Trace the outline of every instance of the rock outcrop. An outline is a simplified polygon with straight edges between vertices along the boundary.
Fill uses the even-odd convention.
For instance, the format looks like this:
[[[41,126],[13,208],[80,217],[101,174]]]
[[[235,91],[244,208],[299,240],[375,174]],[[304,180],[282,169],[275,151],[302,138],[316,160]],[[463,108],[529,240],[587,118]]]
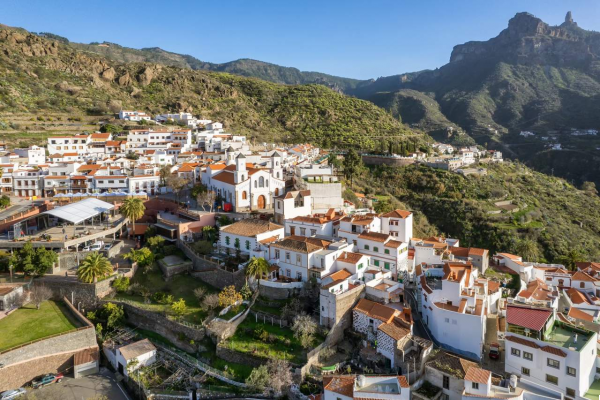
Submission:
[[[473,61],[484,58],[500,60],[511,63],[526,64],[545,64],[563,66],[585,67],[594,61],[600,59],[600,33],[586,31],[579,29],[570,12],[566,16],[564,23],[559,26],[551,26],[545,23],[540,19],[528,13],[518,13],[509,22],[508,28],[502,31],[498,36],[487,41],[474,41],[455,46],[451,55],[450,62]]]

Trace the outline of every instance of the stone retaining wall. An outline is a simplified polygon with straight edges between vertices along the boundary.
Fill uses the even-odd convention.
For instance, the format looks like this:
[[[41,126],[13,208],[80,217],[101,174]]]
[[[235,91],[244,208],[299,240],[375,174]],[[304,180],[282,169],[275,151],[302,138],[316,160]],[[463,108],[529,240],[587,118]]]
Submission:
[[[137,327],[155,332],[166,338],[181,349],[188,352],[192,352],[196,351],[196,347],[190,344],[190,340],[197,342],[201,341],[205,336],[205,329],[195,329],[178,323],[169,319],[158,313],[144,310],[122,302],[115,301],[113,302],[123,306],[126,314],[126,321]]]
[[[219,268],[219,264],[203,256],[196,254],[194,250],[186,243],[180,240],[177,241],[177,247],[193,262],[193,271],[211,271]]]
[[[252,355],[247,353],[244,353],[229,349],[220,345],[216,346],[216,353],[217,357],[229,362],[247,365],[254,367],[257,367],[261,365],[265,364],[270,360],[267,358]]]
[[[234,285],[238,291],[244,286],[245,282],[245,275],[243,270],[239,270],[234,272],[230,272],[219,268],[211,271],[195,272],[191,273],[192,276],[197,278],[207,283],[212,286],[217,288],[222,289],[227,286]]]

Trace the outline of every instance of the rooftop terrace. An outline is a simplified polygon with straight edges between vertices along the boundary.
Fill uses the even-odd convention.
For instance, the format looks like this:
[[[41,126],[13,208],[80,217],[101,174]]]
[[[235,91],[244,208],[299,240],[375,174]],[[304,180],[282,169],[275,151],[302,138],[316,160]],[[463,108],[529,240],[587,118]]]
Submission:
[[[554,326],[550,332],[546,334],[546,337],[544,341],[556,346],[559,346],[565,348],[573,348],[577,351],[579,351],[586,345],[593,334],[589,331],[569,326],[560,322],[555,322]]]

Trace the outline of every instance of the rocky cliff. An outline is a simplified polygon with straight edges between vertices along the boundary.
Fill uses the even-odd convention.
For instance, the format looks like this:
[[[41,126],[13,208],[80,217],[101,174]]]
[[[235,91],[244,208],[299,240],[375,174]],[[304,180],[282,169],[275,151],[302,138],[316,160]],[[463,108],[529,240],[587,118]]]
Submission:
[[[487,41],[475,41],[455,46],[450,58],[451,63],[464,61],[469,62],[485,57],[511,63],[530,64],[549,64],[559,66],[588,67],[592,63],[600,59],[600,33],[586,31],[578,27],[569,11],[564,23],[559,26],[550,26],[538,18],[528,13],[518,13],[510,20],[507,28],[501,32],[498,36]]]

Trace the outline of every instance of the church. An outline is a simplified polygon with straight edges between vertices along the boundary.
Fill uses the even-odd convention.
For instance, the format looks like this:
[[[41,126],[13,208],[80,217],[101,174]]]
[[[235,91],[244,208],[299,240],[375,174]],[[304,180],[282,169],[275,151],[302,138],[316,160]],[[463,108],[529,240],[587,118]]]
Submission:
[[[285,182],[282,165],[282,156],[275,151],[270,157],[270,168],[258,168],[251,164],[246,162],[246,157],[240,152],[236,157],[234,151],[226,151],[227,165],[219,164],[209,165],[202,176],[202,182],[208,189],[213,191],[226,203],[231,203],[233,212],[241,212],[268,209],[273,209],[274,198],[285,193]]]

